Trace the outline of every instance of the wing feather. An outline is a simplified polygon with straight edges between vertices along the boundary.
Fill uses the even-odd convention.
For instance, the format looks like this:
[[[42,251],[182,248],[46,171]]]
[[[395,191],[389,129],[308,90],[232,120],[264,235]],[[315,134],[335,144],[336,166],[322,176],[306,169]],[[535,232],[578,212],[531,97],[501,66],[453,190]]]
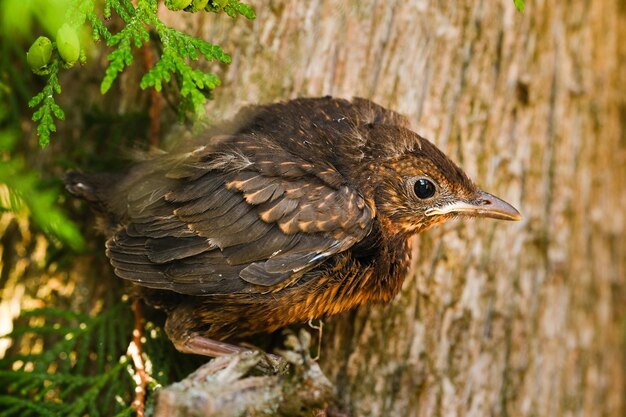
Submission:
[[[127,218],[121,230],[107,242],[107,253],[119,276],[150,288],[161,288],[194,295],[249,292],[260,286],[273,290],[289,284],[330,257],[349,248],[369,233],[375,211],[373,204],[358,192],[329,161],[317,165],[276,145],[269,134],[245,133],[222,139],[217,146],[201,145],[197,150],[171,157],[160,171],[149,170],[144,176],[137,175],[127,193]]]
[[[194,256],[207,251],[211,250],[216,248],[207,239],[195,236],[182,238],[178,237],[164,237],[156,239],[152,238],[147,240],[145,246],[148,258],[152,262],[160,264]]]

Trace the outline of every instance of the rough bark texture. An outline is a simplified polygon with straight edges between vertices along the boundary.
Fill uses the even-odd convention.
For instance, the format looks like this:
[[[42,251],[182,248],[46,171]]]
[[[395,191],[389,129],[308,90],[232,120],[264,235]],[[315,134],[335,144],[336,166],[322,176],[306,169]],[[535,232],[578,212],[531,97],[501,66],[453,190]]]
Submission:
[[[620,416],[626,414],[625,348],[626,286],[626,168],[625,75],[621,62],[626,58],[626,4],[618,1],[528,2],[525,14],[516,13],[511,0],[443,2],[409,1],[291,1],[255,2],[258,18],[250,24],[206,17],[179,23],[233,51],[233,63],[225,70],[224,83],[207,110],[216,119],[228,116],[244,103],[329,94],[343,97],[364,96],[410,116],[415,129],[456,159],[481,187],[517,205],[526,219],[516,225],[490,221],[457,222],[429,232],[415,241],[413,269],[400,296],[389,306],[366,307],[327,322],[320,364],[336,388],[337,409],[354,416]]]
[[[316,362],[309,355],[310,334],[301,330],[299,338],[292,334],[287,337],[286,342],[289,350],[280,352],[284,359],[273,358],[256,351],[246,351],[212,360],[183,380],[158,391],[154,417],[237,417],[241,416],[256,417],[276,416],[295,417],[303,415],[311,415],[311,410],[320,409],[328,402],[332,394],[332,385],[324,375]]]
[[[399,297],[390,306],[368,306],[325,322],[319,365],[335,388],[333,409],[350,416],[626,416],[626,80],[626,5],[624,1],[528,1],[525,14],[516,13],[512,1],[331,0],[250,1],[258,13],[253,23],[205,14],[162,13],[177,25],[222,46],[234,56],[231,66],[215,68],[224,81],[206,110],[215,121],[232,116],[241,105],[304,96],[363,96],[409,116],[415,129],[453,157],[481,187],[518,206],[525,220],[515,224],[485,220],[451,223],[420,236],[414,243],[414,265]],[[88,297],[77,297],[77,288],[94,299],[103,298],[109,284],[93,284],[93,292],[81,280],[111,271],[91,271],[92,265],[83,261],[65,280],[55,277],[53,285],[31,286],[40,298],[68,297],[73,306]],[[150,93],[137,94],[139,63],[116,83],[107,105],[123,114],[146,106]],[[67,74],[82,88],[64,90],[65,108],[93,109],[100,100],[96,78],[87,70]],[[30,240],[13,273],[0,279],[13,284],[30,268],[27,259],[42,252],[39,240]],[[91,132],[77,127],[72,138],[78,146],[96,146],[82,139]],[[67,126],[81,126],[83,113],[68,112]],[[48,166],[55,153],[41,153],[36,164]],[[25,290],[20,283],[10,298],[18,299]],[[3,237],[0,244],[8,248],[12,239]],[[62,143],[59,139],[48,149],[57,149]]]

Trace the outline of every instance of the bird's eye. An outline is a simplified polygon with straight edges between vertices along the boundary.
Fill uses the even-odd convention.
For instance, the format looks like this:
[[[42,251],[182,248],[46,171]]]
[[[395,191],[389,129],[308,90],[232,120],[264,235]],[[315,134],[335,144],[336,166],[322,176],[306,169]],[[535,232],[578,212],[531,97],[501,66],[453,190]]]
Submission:
[[[435,185],[431,181],[427,179],[421,178],[416,181],[414,185],[414,192],[417,197],[421,199],[427,199],[431,197],[436,193],[436,189]]]

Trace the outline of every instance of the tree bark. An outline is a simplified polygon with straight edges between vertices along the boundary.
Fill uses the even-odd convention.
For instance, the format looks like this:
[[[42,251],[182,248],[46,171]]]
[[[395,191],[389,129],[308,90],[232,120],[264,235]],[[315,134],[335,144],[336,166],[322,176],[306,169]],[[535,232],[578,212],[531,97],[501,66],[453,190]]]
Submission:
[[[310,357],[309,350],[310,335],[302,329],[299,336],[292,334],[285,339],[288,350],[280,351],[282,357],[273,358],[257,351],[246,351],[217,358],[202,366],[182,381],[157,391],[157,395],[154,417],[233,417],[237,416],[255,417],[278,416],[292,417],[311,414],[311,410],[321,409],[328,402],[332,392],[332,385],[321,371],[317,362]]]
[[[626,416],[625,346],[626,288],[626,115],[625,71],[621,63],[626,57],[626,5],[611,1],[528,2],[525,13],[516,12],[512,1],[478,2],[371,1],[290,1],[254,2],[258,16],[252,23],[231,22],[205,15],[176,23],[226,48],[234,57],[207,112],[216,120],[231,116],[241,105],[304,96],[363,96],[409,116],[415,129],[453,157],[481,187],[520,207],[525,220],[516,224],[489,221],[455,222],[430,231],[414,240],[413,266],[400,296],[389,306],[368,306],[326,321],[320,365],[335,387],[336,408],[352,416]]]
[[[206,110],[215,122],[231,116],[244,104],[275,101],[302,96],[366,97],[409,116],[416,131],[432,141],[461,165],[480,187],[516,205],[524,216],[523,222],[456,221],[427,232],[414,240],[412,269],[399,296],[389,306],[367,306],[325,321],[319,365],[334,388],[331,410],[349,416],[626,416],[626,147],[626,8],[624,1],[528,1],[525,13],[516,12],[512,1],[336,0],[250,0],[257,12],[256,21],[231,20],[223,15],[171,13],[163,8],[164,19],[220,46],[233,55],[230,66],[213,68],[224,80]],[[0,217],[1,245],[0,282],[4,288],[0,328],[30,297],[44,300],[30,307],[54,304],[58,298],[76,310],[97,309],[113,284],[110,269],[94,267],[91,259],[79,260],[67,275],[48,267],[43,240],[28,231],[28,226]],[[65,81],[74,81],[61,96],[68,118],[62,125],[67,134],[54,140],[46,153],[32,152],[29,163],[59,179],[64,170],[55,160],[73,146],[100,152],[101,142],[83,140],[91,134],[83,109],[99,109],[127,113],[148,107],[150,92],[139,93],[138,73],[144,73],[140,60],[113,85],[116,92],[102,98],[90,69],[64,73]],[[278,373],[256,385],[289,400]],[[324,396],[304,397],[303,404],[318,404]],[[14,235],[19,235],[26,245],[16,249]],[[102,62],[90,58],[89,64],[101,71]],[[326,387],[324,375],[317,374],[319,385]],[[308,378],[295,378],[296,383],[308,385]],[[203,370],[223,371],[214,364]],[[121,142],[114,152],[129,146]]]

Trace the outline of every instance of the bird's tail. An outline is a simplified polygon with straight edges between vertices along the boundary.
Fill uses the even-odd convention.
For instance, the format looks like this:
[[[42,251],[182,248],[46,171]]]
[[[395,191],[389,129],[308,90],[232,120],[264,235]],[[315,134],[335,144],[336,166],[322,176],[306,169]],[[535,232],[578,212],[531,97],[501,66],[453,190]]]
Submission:
[[[110,199],[114,187],[123,178],[123,174],[111,173],[90,173],[68,172],[65,177],[64,181],[67,189],[71,194],[88,202],[89,205],[96,210],[107,214],[111,214]]]

